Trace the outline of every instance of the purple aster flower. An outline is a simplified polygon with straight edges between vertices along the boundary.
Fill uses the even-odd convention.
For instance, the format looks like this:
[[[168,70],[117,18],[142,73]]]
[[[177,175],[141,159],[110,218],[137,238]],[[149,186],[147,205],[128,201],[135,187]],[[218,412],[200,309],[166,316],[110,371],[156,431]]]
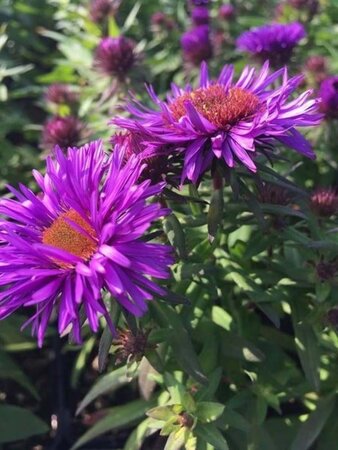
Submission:
[[[237,48],[251,54],[257,58],[262,62],[269,59],[272,66],[279,66],[286,64],[290,59],[294,48],[303,37],[307,36],[303,25],[297,22],[287,24],[275,23],[266,25],[252,29],[241,34],[237,41]]]
[[[97,23],[101,23],[108,17],[116,14],[118,8],[121,0],[91,0],[89,9],[89,13],[91,18],[93,22]]]
[[[328,117],[334,118],[338,118],[338,76],[331,76],[322,81],[319,91],[319,96],[321,99],[321,109],[325,114]]]
[[[302,74],[289,79],[286,67],[269,75],[269,66],[266,62],[258,74],[253,67],[245,67],[237,83],[233,79],[234,67],[226,65],[216,81],[210,81],[205,62],[201,69],[200,86],[194,90],[189,84],[183,89],[175,85],[172,86],[172,93],[167,97],[167,101],[162,101],[157,97],[152,88],[148,88],[150,95],[158,109],[152,110],[137,103],[127,106],[134,118],[116,118],[111,122],[131,131],[143,131],[145,138],[149,136],[177,146],[184,155],[184,162],[181,183],[187,178],[197,184],[201,176],[211,165],[214,160],[222,161],[231,169],[237,161],[253,172],[257,171],[254,159],[260,146],[265,147],[277,141],[310,158],[315,158],[310,144],[295,127],[318,125],[322,116],[317,111],[318,99],[308,99],[312,92],[310,89],[299,96],[287,101],[302,79]],[[281,77],[280,87],[272,88],[272,83]]]
[[[229,20],[233,18],[235,13],[235,9],[233,5],[229,4],[224,4],[220,6],[219,11],[219,16],[224,20]]]
[[[20,186],[20,190],[9,188],[18,200],[4,199],[0,202],[0,212],[10,220],[1,220],[0,227],[1,238],[0,283],[4,288],[0,295],[0,319],[6,318],[21,307],[35,307],[35,312],[25,325],[32,324],[32,330],[41,346],[53,311],[57,313],[59,334],[63,334],[70,325],[76,342],[81,342],[81,316],[85,315],[91,328],[95,333],[99,327],[99,317],[104,316],[113,332],[114,328],[102,297],[102,291],[108,291],[119,304],[133,315],[140,316],[148,309],[146,303],[155,294],[164,295],[166,291],[149,278],[169,278],[168,266],[172,263],[171,248],[165,245],[145,242],[141,239],[151,222],[168,213],[168,209],[162,209],[158,203],[146,204],[147,199],[161,192],[164,183],[150,186],[150,181],[137,182],[144,167],[136,156],[123,163],[123,151],[119,147],[107,158],[99,140],[79,148],[69,148],[66,156],[58,147],[55,152],[55,160],[48,158],[46,176],[34,171],[35,178],[43,193],[36,195],[25,186]]]
[[[209,22],[209,12],[207,7],[205,6],[197,6],[192,10],[191,15],[192,20],[195,25],[207,25]]]
[[[72,91],[68,85],[64,84],[53,84],[48,87],[45,96],[46,101],[49,102],[57,104],[71,104],[77,101],[77,94]]]
[[[51,150],[57,145],[65,150],[69,147],[73,146],[78,145],[81,140],[84,127],[84,124],[80,120],[73,116],[69,116],[63,117],[56,116],[51,119],[45,123],[42,133],[42,145],[46,150]]]
[[[96,49],[94,64],[100,71],[109,76],[115,76],[122,80],[124,79],[126,74],[134,65],[136,58],[134,50],[135,45],[134,41],[123,36],[120,36],[115,38],[111,37],[103,38]]]
[[[202,61],[207,60],[211,58],[213,53],[212,46],[210,38],[210,29],[208,25],[200,25],[184,33],[181,38],[181,45],[183,53],[184,58],[186,61],[198,66]]]

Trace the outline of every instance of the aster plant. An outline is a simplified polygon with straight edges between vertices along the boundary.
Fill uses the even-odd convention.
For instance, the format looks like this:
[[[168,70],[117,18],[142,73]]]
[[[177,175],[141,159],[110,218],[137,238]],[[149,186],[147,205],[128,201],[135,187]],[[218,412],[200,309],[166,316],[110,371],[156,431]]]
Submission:
[[[143,242],[141,238],[151,222],[169,213],[156,203],[147,205],[145,201],[161,192],[164,184],[150,185],[150,180],[135,184],[144,168],[136,157],[130,159],[123,165],[123,149],[117,147],[109,158],[98,140],[79,148],[69,148],[65,156],[60,148],[56,149],[55,160],[48,158],[46,176],[34,171],[35,178],[42,193],[37,195],[23,185],[19,191],[10,188],[16,199],[2,199],[0,211],[7,218],[1,221],[1,242],[0,283],[4,288],[0,298],[0,319],[6,318],[22,307],[34,308],[35,312],[25,325],[31,324],[40,346],[43,342],[47,326],[54,312],[57,317],[59,334],[64,333],[69,326],[76,342],[81,342],[81,313],[87,318],[90,328],[95,332],[99,329],[99,316],[105,317],[113,334],[114,327],[103,299],[103,290],[109,292],[120,305],[132,315],[141,316],[147,309],[147,303],[154,295],[164,295],[166,291],[149,278],[169,278],[169,266],[172,262],[171,249],[165,245]]]
[[[131,104],[127,107],[133,118],[123,118],[113,119],[113,123],[130,131],[143,132],[146,141],[161,139],[164,143],[176,145],[177,151],[182,153],[184,157],[181,179],[181,184],[187,179],[197,184],[205,171],[218,161],[225,167],[232,168],[239,164],[244,166],[254,173],[257,169],[255,160],[261,149],[280,142],[312,160],[315,156],[310,144],[296,128],[318,125],[321,119],[318,109],[318,100],[310,97],[313,91],[309,90],[289,101],[290,95],[296,90],[303,76],[288,77],[287,68],[270,73],[269,64],[265,63],[262,69],[258,72],[252,67],[246,66],[237,82],[233,78],[233,66],[224,66],[217,80],[213,82],[209,77],[206,64],[202,64],[199,87],[194,89],[189,85],[184,88],[173,85],[172,90],[166,101],[161,101],[150,87],[149,94],[157,109],[149,109],[137,104]],[[281,78],[281,85],[271,90],[271,84]]]

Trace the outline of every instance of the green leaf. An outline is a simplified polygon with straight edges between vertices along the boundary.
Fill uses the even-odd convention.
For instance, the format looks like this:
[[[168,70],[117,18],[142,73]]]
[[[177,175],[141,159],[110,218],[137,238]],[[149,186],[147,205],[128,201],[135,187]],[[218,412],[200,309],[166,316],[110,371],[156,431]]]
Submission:
[[[87,394],[81,402],[77,409],[76,414],[78,414],[87,406],[94,400],[98,397],[108,392],[113,392],[130,381],[130,379],[126,374],[126,367],[121,367],[99,379],[99,380]]]
[[[218,306],[213,306],[211,316],[214,323],[228,331],[230,330],[233,319],[229,313],[222,308]]]
[[[143,400],[137,400],[125,405],[113,407],[107,411],[107,415],[86,432],[73,446],[70,450],[76,450],[86,443],[103,434],[109,431],[113,431],[119,429],[129,426],[144,417],[146,411],[154,405],[154,402],[147,402]]]
[[[149,410],[146,412],[147,416],[160,421],[165,421],[170,420],[174,415],[176,418],[176,414],[173,412],[172,407],[168,406],[159,406]]]
[[[189,438],[190,430],[187,429],[183,427],[177,431],[173,432],[170,434],[165,446],[164,450],[178,450],[182,449],[188,438]]]
[[[202,372],[195,350],[190,337],[187,331],[184,327],[178,314],[171,308],[158,302],[153,302],[150,306],[158,317],[160,325],[166,328],[168,324],[171,329],[171,333],[169,338],[169,342],[173,349],[174,355],[183,370],[197,381],[203,384],[207,384],[207,378]]]
[[[46,433],[49,429],[47,425],[42,420],[26,409],[20,407],[8,405],[0,405],[0,443],[12,442],[28,438],[32,436]]]
[[[185,241],[185,237],[183,229],[179,221],[175,215],[171,214],[164,220],[163,225],[164,230],[167,236],[170,243],[175,249],[178,255],[181,259],[185,259],[187,257],[186,250]]]
[[[305,375],[312,388],[319,392],[320,386],[319,370],[320,364],[320,356],[317,338],[311,325],[305,321],[302,305],[295,301],[292,306],[292,317],[295,334],[295,341],[298,355]]]
[[[222,333],[221,341],[221,345],[222,351],[224,355],[247,361],[252,362],[261,362],[266,358],[263,352],[257,348],[251,343],[245,339],[240,336],[229,333]]]
[[[194,433],[197,437],[214,446],[215,450],[229,450],[228,444],[223,436],[219,430],[212,424],[198,424],[194,430]]]
[[[139,450],[142,446],[143,443],[147,436],[148,436],[156,432],[156,429],[152,429],[150,426],[151,424],[149,419],[146,419],[137,426],[129,436],[127,441],[123,449],[124,450]]]
[[[317,405],[315,411],[311,413],[306,421],[301,426],[291,446],[290,450],[308,450],[312,445],[315,441],[321,432],[333,409],[335,404],[335,398],[333,394],[327,397],[320,400]]]
[[[208,212],[208,222],[207,220],[208,228],[208,233],[210,242],[214,241],[218,228],[221,223],[223,215],[223,208],[224,204],[223,195],[223,189],[215,189],[212,195],[210,204]]]
[[[39,399],[39,395],[35,388],[26,375],[8,354],[0,350],[0,378],[5,379],[10,379],[16,382],[28,391],[37,399]]]
[[[226,407],[222,404],[214,402],[200,402],[197,406],[196,417],[200,420],[207,423],[215,421],[218,417],[220,417],[223,412],[225,408]]]

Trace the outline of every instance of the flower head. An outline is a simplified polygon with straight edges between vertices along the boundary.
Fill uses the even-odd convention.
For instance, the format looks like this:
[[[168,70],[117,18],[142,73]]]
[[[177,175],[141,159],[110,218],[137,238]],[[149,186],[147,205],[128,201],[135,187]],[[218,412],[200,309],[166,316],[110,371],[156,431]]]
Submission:
[[[149,179],[153,183],[157,183],[166,178],[168,183],[175,184],[174,179],[167,175],[174,170],[173,162],[169,157],[173,155],[170,151],[169,145],[160,143],[154,147],[145,141],[143,135],[140,133],[130,131],[125,133],[118,133],[112,136],[111,140],[111,144],[125,147],[124,160],[128,161],[133,155],[137,155],[146,165],[139,180]]]
[[[305,64],[306,69],[314,73],[322,73],[327,71],[327,60],[324,56],[320,55],[311,55],[307,60]]]
[[[238,49],[245,51],[253,55],[261,61],[270,60],[271,64],[278,67],[287,63],[290,59],[294,48],[302,38],[306,35],[304,27],[298,22],[294,22],[289,24],[275,23],[266,25],[252,29],[241,34],[237,41],[237,45]]]
[[[181,38],[181,45],[183,53],[184,59],[189,62],[195,65],[199,65],[202,61],[207,60],[211,58],[213,53],[211,40],[210,39],[210,29],[208,25],[199,25],[184,33]]]
[[[115,14],[118,8],[120,2],[115,0],[91,0],[89,11],[92,21],[96,23],[100,23],[104,21],[108,17]]]
[[[205,6],[197,6],[192,10],[191,15],[191,17],[194,24],[198,26],[199,25],[207,25],[209,22],[209,12],[207,7]]]
[[[71,104],[77,101],[77,94],[72,91],[68,85],[64,84],[53,84],[48,87],[45,96],[46,101],[57,104]]]
[[[65,150],[69,147],[78,145],[82,137],[82,132],[84,128],[83,124],[80,120],[73,116],[69,116],[63,117],[56,116],[46,122],[43,128],[42,135],[42,144],[44,148],[51,150],[57,145]]]
[[[235,9],[233,5],[229,4],[224,4],[220,6],[219,11],[219,16],[224,20],[229,20],[234,17],[235,11]]]
[[[161,30],[171,30],[175,27],[175,23],[173,19],[163,12],[162,11],[158,11],[158,12],[153,13],[151,17],[151,23],[154,29],[154,31]]]
[[[168,278],[168,266],[172,263],[171,248],[160,244],[144,242],[141,238],[152,222],[168,212],[156,203],[147,205],[147,199],[161,192],[164,184],[150,185],[149,181],[137,183],[143,168],[137,156],[123,163],[123,149],[117,149],[108,158],[98,140],[80,148],[70,148],[65,156],[60,149],[56,149],[55,160],[48,158],[46,176],[35,171],[34,176],[43,193],[36,195],[23,185],[19,190],[10,188],[17,200],[3,199],[0,204],[0,213],[9,218],[0,222],[1,247],[0,266],[0,283],[4,288],[0,295],[0,319],[7,317],[21,307],[34,307],[36,311],[26,324],[32,323],[33,333],[37,335],[39,344],[42,345],[47,325],[53,311],[57,312],[59,334],[63,333],[70,325],[76,342],[81,342],[81,315],[86,315],[90,328],[95,332],[99,327],[99,317],[104,315],[113,332],[114,328],[102,296],[102,290],[108,291],[119,304],[133,315],[140,316],[147,310],[146,301],[151,299],[154,293],[162,295],[166,292],[149,278]]]
[[[330,76],[323,80],[320,86],[319,92],[319,96],[321,99],[321,108],[327,117],[338,118],[338,76]]]
[[[264,183],[259,189],[259,201],[262,203],[277,205],[285,206],[289,204],[291,199],[290,194],[286,189],[274,184],[270,183]]]
[[[338,198],[337,191],[332,188],[318,188],[313,191],[310,197],[310,207],[314,213],[320,217],[330,217],[338,212]]]
[[[117,118],[112,121],[123,128],[133,131],[143,132],[145,139],[167,143],[175,145],[184,156],[184,161],[181,182],[187,178],[196,183],[204,172],[210,167],[213,161],[218,160],[232,169],[238,161],[255,173],[256,167],[254,160],[258,150],[277,141],[310,158],[315,157],[309,142],[294,127],[317,125],[320,121],[322,115],[317,112],[318,99],[308,99],[312,92],[310,89],[298,97],[287,100],[296,89],[303,76],[288,77],[286,68],[270,74],[267,62],[257,74],[254,68],[246,67],[238,80],[233,80],[233,66],[225,66],[216,81],[210,81],[206,64],[202,64],[199,88],[194,89],[189,85],[184,88],[173,85],[172,92],[165,101],[161,101],[150,87],[149,93],[157,109],[148,109],[139,104],[129,105],[128,110],[134,117],[130,119],[126,118]],[[282,75],[281,85],[275,88],[270,85]]]
[[[124,79],[127,73],[134,65],[136,58],[134,49],[135,45],[134,41],[123,36],[120,36],[115,38],[111,37],[103,38],[96,49],[94,65],[102,72],[109,76],[116,76],[120,79]]]

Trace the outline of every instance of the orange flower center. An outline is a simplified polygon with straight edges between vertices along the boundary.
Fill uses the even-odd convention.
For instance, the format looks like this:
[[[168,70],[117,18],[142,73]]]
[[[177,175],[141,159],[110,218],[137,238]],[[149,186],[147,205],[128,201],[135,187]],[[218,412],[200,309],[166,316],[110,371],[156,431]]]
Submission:
[[[96,251],[97,245],[95,241],[96,237],[95,229],[77,212],[73,209],[71,209],[57,217],[50,226],[43,231],[42,236],[42,242],[49,245],[68,252],[85,260],[88,260],[93,254]],[[54,261],[61,267],[68,267],[67,263],[59,260]],[[79,230],[76,225],[80,228],[85,231]]]
[[[186,114],[186,109],[185,102],[190,101],[199,113],[204,116],[207,120],[216,126],[221,129],[225,129],[252,115],[257,109],[259,105],[259,98],[249,91],[238,87],[232,87],[226,91],[223,86],[219,84],[215,84],[205,88],[201,88],[185,93],[173,101],[169,107],[175,120],[177,121]]]

